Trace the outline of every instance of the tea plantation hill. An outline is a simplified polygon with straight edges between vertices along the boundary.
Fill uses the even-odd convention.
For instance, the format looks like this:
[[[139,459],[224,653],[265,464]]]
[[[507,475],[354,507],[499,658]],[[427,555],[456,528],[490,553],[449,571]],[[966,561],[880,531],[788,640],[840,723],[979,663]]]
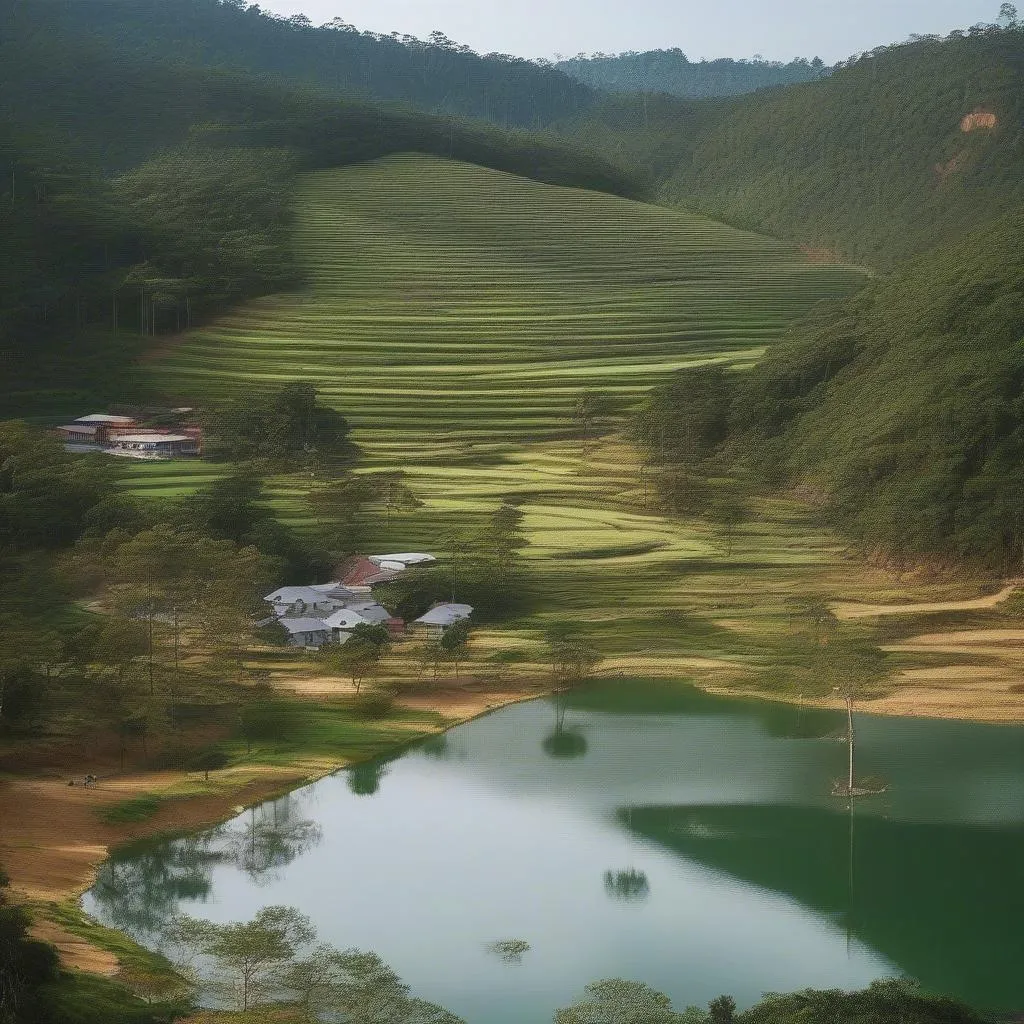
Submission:
[[[304,176],[296,193],[295,253],[309,283],[302,290],[250,301],[185,335],[145,368],[147,387],[172,399],[215,400],[266,390],[288,380],[316,379],[323,397],[350,416],[370,468],[403,468],[426,507],[377,521],[374,544],[432,550],[451,529],[463,530],[508,495],[523,503],[537,593],[531,616],[518,625],[526,642],[549,617],[586,619],[614,667],[679,674],[710,655],[771,660],[791,589],[804,593],[838,559],[839,547],[791,503],[764,500],[731,559],[722,560],[719,535],[706,521],[673,522],[645,504],[638,455],[619,440],[584,440],[571,416],[575,399],[584,388],[606,393],[623,412],[675,369],[710,362],[740,369],[750,367],[793,319],[822,299],[854,288],[862,273],[850,267],[811,265],[794,247],[683,213],[589,191],[546,185],[501,172],[423,155],[408,154]],[[139,495],[183,494],[222,470],[217,466],[171,464],[135,468],[132,487]],[[284,519],[298,526],[311,524],[307,480],[280,478],[274,484],[275,505]],[[714,626],[710,620],[725,605],[758,621],[745,636]],[[516,627],[506,624],[492,642],[516,643]]]

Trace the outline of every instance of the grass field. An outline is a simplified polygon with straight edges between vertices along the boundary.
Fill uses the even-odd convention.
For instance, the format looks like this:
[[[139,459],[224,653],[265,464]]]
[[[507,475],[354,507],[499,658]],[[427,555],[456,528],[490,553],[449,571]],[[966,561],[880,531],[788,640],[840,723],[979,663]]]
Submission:
[[[309,278],[304,291],[254,301],[186,336],[146,369],[151,387],[185,404],[239,397],[295,379],[309,379],[353,422],[369,468],[403,468],[425,507],[380,524],[375,546],[434,551],[440,535],[514,495],[523,505],[539,599],[536,615],[487,639],[494,644],[532,643],[538,626],[558,616],[590,623],[613,668],[633,674],[706,674],[734,681],[745,668],[777,664],[784,655],[794,607],[813,594],[865,599],[892,582],[880,572],[849,573],[839,541],[815,523],[811,511],[795,502],[762,499],[728,554],[708,522],[667,520],[647,493],[638,456],[620,437],[581,441],[571,416],[574,399],[584,387],[606,393],[625,411],[675,368],[709,362],[749,368],[794,318],[821,300],[854,288],[861,270],[808,262],[793,246],[679,212],[594,193],[543,185],[495,171],[424,156],[407,155],[305,176],[297,192],[296,250]],[[181,494],[219,471],[216,466],[175,464],[139,466],[131,483],[139,494]],[[300,526],[310,518],[302,497],[310,483],[289,478],[275,481],[272,498],[280,517]],[[871,625],[845,627],[870,635]]]

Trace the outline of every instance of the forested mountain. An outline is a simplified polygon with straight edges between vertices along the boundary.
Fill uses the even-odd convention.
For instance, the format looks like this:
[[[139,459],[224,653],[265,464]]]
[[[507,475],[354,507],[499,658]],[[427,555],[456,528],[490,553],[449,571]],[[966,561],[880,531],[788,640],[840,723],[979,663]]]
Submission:
[[[54,17],[58,8],[80,15],[86,6],[109,18],[111,8],[135,11],[148,5],[116,1],[107,5],[19,5],[0,12],[0,264],[0,362],[7,380],[27,390],[11,409],[41,411],[69,400],[62,383],[88,389],[102,381],[115,392],[141,338],[184,327],[225,303],[296,284],[288,250],[289,186],[294,173],[314,167],[335,166],[400,151],[421,151],[465,160],[550,182],[635,194],[639,186],[612,164],[558,141],[500,129],[487,123],[340,98],[330,91],[229,69],[203,67],[141,53],[123,36],[74,31]],[[268,20],[270,31],[299,31]]]
[[[740,95],[764,88],[818,80],[829,73],[820,58],[799,58],[788,63],[760,59],[740,60],[725,58],[708,61],[691,62],[679,48],[638,52],[628,52],[612,55],[604,54],[582,55],[558,62],[556,66],[577,80],[595,89],[621,93],[650,92],[667,94],[685,98],[703,98]]]
[[[27,21],[42,40],[55,33],[106,44],[137,58],[182,61],[197,66],[263,74],[357,98],[411,103],[425,110],[485,119],[507,127],[536,128],[589,107],[597,98],[593,90],[553,67],[504,54],[479,55],[435,32],[427,42],[413,37],[362,32],[338,18],[318,28],[303,16],[280,19],[240,0],[8,0],[14,22]]]
[[[1024,31],[991,29],[882,49],[842,67],[823,81],[762,93],[736,102],[719,118],[704,122],[693,146],[664,187],[665,198],[738,225],[838,251],[847,257],[886,269],[907,256],[948,240],[1014,208],[1024,196]]]
[[[640,437],[658,437],[659,459],[727,457],[764,469],[775,483],[810,485],[824,500],[836,523],[864,544],[902,558],[932,555],[975,561],[1005,572],[1024,566],[1024,427],[1024,81],[1024,29],[1012,19],[1009,23],[883,49],[852,62],[823,81],[710,105],[663,100],[643,126],[623,113],[639,102],[625,97],[588,115],[588,134],[625,159],[629,156],[651,178],[677,156],[662,195],[737,225],[801,241],[816,259],[856,259],[882,272],[859,295],[824,308],[780,343],[744,381],[686,374],[651,402],[637,423]],[[703,425],[717,424],[709,450],[693,451],[694,421],[682,402]],[[700,391],[700,403],[679,398]]]
[[[743,387],[733,409],[735,430],[761,463],[773,464],[788,478],[812,483],[829,498],[836,520],[865,545],[904,555],[938,554],[980,562],[996,570],[1017,571],[1024,562],[1024,257],[1024,210],[1019,210],[963,239],[921,257],[837,306],[825,309],[767,357]]]

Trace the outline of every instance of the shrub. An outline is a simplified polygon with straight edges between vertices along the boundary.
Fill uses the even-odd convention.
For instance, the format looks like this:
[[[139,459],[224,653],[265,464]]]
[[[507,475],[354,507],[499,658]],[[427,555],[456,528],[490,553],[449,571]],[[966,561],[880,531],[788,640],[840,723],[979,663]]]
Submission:
[[[352,701],[352,709],[358,717],[372,720],[385,718],[393,711],[395,704],[395,699],[393,694],[387,691],[378,689],[364,692],[355,696]]]

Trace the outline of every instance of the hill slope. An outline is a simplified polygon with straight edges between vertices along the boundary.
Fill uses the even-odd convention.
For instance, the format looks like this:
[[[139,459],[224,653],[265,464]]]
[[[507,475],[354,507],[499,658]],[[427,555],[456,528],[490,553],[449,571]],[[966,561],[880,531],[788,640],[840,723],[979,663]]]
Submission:
[[[907,555],[934,553],[979,561],[1002,572],[1016,572],[1024,561],[1024,264],[1020,254],[1024,213],[1017,213],[913,262],[800,329],[766,358],[738,403],[741,425],[762,464],[768,447],[788,473],[813,483],[830,495],[838,521],[868,545]]]
[[[407,155],[306,177],[298,193],[296,255],[312,287],[251,303],[186,337],[158,367],[158,386],[181,395],[213,397],[290,378],[313,378],[357,425],[413,431],[438,430],[463,438],[549,436],[569,428],[574,397],[581,388],[600,388],[628,404],[668,371],[701,359],[749,365],[795,315],[856,278],[846,269],[809,267],[793,248],[685,214],[591,192],[547,186],[518,177],[440,159]]]
[[[130,60],[159,60],[275,77],[294,86],[303,84],[335,94],[364,99],[406,102],[425,110],[482,118],[507,127],[538,128],[552,120],[585,109],[597,99],[594,91],[556,69],[507,55],[479,55],[436,34],[431,41],[358,31],[338,18],[320,29],[301,17],[284,19],[260,11],[259,6],[226,0],[15,0],[11,12],[14,26],[22,35],[33,34],[40,43],[56,34],[110,46]]]
[[[817,82],[742,98],[716,119],[702,123],[690,149],[664,187],[664,197],[743,227],[838,250],[847,256],[882,268],[973,229],[1024,202],[1024,30],[994,30],[965,37],[922,41],[875,52]]]
[[[854,269],[811,265],[791,246],[731,229],[691,215],[590,192],[548,186],[494,171],[424,156],[406,155],[303,177],[297,196],[296,255],[307,266],[310,284],[301,291],[252,301],[181,338],[143,368],[149,388],[183,400],[240,397],[289,379],[311,379],[352,421],[369,469],[402,469],[425,507],[378,523],[371,544],[384,549],[431,550],[509,497],[523,508],[537,588],[535,612],[519,637],[503,628],[501,643],[534,640],[537,623],[568,616],[588,621],[612,669],[686,675],[696,666],[735,672],[732,656],[776,659],[791,596],[821,586],[819,574],[837,563],[839,546],[792,503],[765,500],[729,558],[723,558],[714,526],[665,518],[656,508],[635,450],[618,440],[586,438],[573,418],[573,403],[585,387],[607,394],[622,407],[677,367],[708,361],[747,367],[801,314],[821,298],[847,292],[861,276]],[[181,493],[220,469],[171,463],[135,469],[139,494]],[[276,494],[279,509],[297,526],[309,522],[305,480]],[[721,617],[753,618],[753,627],[736,633],[711,623]]]

